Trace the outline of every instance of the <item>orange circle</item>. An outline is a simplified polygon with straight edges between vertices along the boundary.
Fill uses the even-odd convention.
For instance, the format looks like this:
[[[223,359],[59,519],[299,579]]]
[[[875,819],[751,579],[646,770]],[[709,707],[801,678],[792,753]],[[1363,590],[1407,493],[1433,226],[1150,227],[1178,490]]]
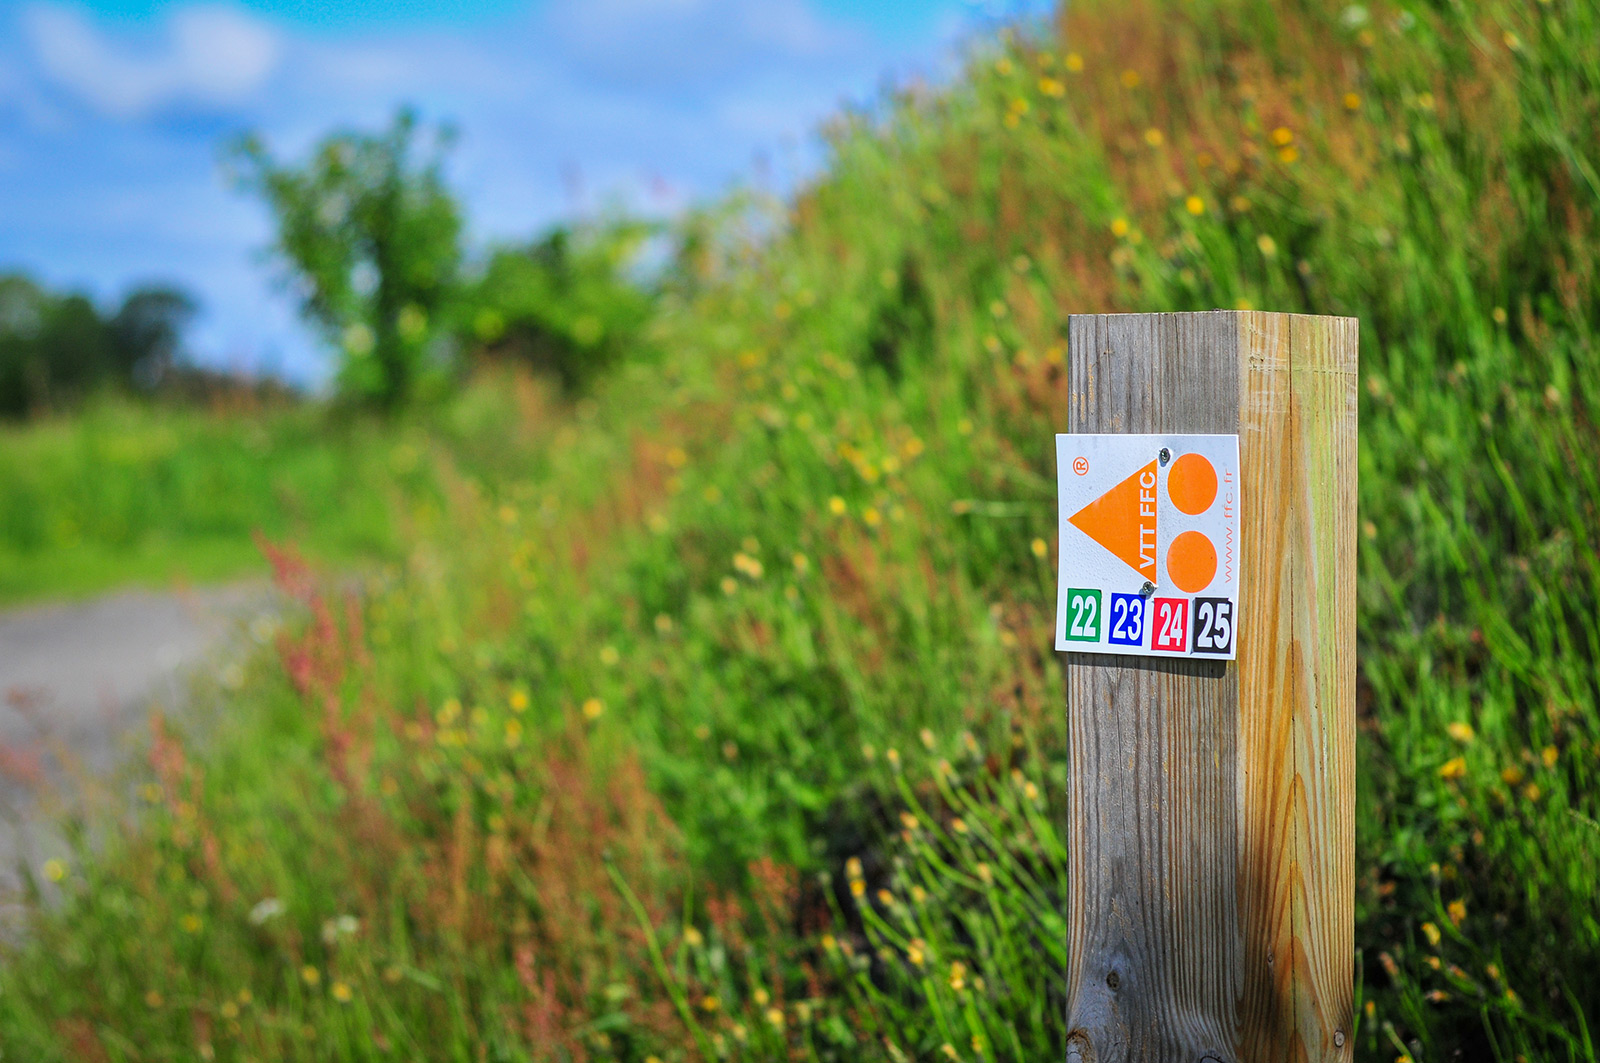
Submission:
[[[1197,593],[1209,585],[1215,575],[1217,567],[1217,557],[1215,547],[1207,537],[1199,532],[1190,530],[1179,534],[1169,546],[1166,561],[1167,575],[1179,589],[1187,593]]]
[[[1208,510],[1216,498],[1218,482],[1216,472],[1209,460],[1197,453],[1186,453],[1174,461],[1168,474],[1167,485],[1168,494],[1176,508],[1189,515],[1198,515]]]

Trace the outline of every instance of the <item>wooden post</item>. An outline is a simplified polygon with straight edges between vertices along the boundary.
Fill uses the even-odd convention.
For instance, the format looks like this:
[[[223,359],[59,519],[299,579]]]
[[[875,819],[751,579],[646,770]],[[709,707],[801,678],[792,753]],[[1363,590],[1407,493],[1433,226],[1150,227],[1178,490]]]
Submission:
[[[1241,575],[1236,662],[1074,655],[1066,659],[1070,744],[1070,896],[1067,994],[1068,1060],[1089,1063],[1275,1063],[1350,1060],[1353,997],[1356,386],[1357,323],[1352,319],[1217,310],[1205,313],[1074,316],[1070,322],[1071,433],[1238,433],[1241,464]]]

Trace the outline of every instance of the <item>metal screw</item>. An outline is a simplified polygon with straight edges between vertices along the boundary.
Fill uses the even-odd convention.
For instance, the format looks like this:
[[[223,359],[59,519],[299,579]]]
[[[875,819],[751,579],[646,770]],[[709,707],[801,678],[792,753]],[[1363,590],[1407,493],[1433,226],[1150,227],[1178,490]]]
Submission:
[[[1342,1047],[1345,1042],[1345,1033],[1341,1030],[1336,1030],[1333,1037],[1334,1043],[1336,1047]]]
[[[1168,448],[1164,447],[1159,450],[1159,463],[1163,468],[1171,461],[1171,454]]]
[[[1154,594],[1155,586],[1151,581],[1145,581],[1140,590],[1140,597],[1147,598]]]

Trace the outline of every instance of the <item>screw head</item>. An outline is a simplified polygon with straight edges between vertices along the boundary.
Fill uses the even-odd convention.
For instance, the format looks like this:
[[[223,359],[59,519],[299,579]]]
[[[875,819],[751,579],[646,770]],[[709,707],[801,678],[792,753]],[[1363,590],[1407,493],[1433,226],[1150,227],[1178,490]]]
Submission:
[[[1152,582],[1147,580],[1143,584],[1139,592],[1140,596],[1146,598],[1150,597],[1154,592],[1156,588]]]
[[[1171,461],[1171,454],[1169,448],[1164,447],[1160,449],[1158,456],[1160,465],[1164,467]]]
[[[1333,1036],[1333,1040],[1336,1047],[1342,1047],[1345,1042],[1345,1033],[1341,1030],[1336,1030]]]

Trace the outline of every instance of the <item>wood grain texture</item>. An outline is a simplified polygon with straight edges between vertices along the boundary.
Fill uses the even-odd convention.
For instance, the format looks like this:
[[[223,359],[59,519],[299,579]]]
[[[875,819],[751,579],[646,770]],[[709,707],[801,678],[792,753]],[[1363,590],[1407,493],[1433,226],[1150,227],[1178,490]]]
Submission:
[[[1355,321],[1220,310],[1203,314],[1081,316],[1070,320],[1071,432],[1239,432],[1241,439],[1241,613],[1236,664],[1075,655],[1068,659],[1071,872],[1069,901],[1068,1058],[1085,1060],[1264,1061],[1349,1059],[1353,963],[1355,447]]]
[[[1169,1060],[1233,1062],[1242,957],[1237,890],[1235,743],[1237,676],[1225,663],[1072,655],[1067,664],[1070,751],[1068,1057],[1104,1063]],[[1238,432],[1238,326],[1233,314],[1121,315],[1073,317],[1068,328],[1072,392],[1069,432]]]

